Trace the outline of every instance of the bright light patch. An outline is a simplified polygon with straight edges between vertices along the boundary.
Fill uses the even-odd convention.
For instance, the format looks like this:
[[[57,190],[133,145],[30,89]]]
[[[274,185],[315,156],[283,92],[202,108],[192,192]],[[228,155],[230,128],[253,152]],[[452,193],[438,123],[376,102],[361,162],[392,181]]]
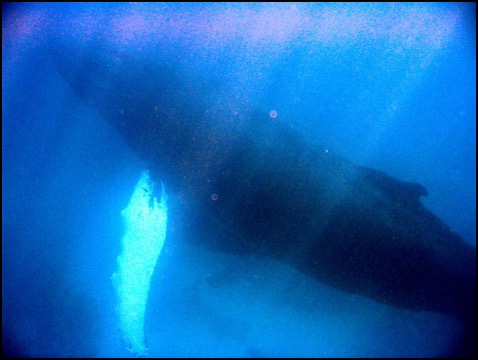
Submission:
[[[147,350],[144,339],[144,320],[150,282],[156,262],[163,246],[166,234],[167,220],[167,197],[163,183],[161,183],[161,198],[159,203],[153,194],[155,184],[150,180],[148,171],[143,171],[128,205],[122,212],[126,230],[122,240],[122,251],[117,260],[118,266],[117,271],[113,274],[112,279],[119,301],[117,308],[119,319],[119,327],[123,340],[131,352],[138,355],[145,355]]]

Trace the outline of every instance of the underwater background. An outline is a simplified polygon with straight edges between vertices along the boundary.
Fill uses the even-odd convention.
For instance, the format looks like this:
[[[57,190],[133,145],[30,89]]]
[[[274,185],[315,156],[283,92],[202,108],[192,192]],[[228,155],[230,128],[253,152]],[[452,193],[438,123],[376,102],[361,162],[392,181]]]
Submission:
[[[117,330],[116,295],[110,279],[116,269],[124,228],[121,215],[145,166],[108,123],[78,98],[58,72],[50,49],[55,38],[81,48],[101,36],[123,53],[139,59],[158,56],[157,61],[174,62],[212,86],[218,83],[229,88],[229,97],[246,99],[263,112],[276,111],[280,120],[288,122],[314,141],[358,164],[381,170],[403,181],[420,182],[429,192],[421,202],[468,242],[476,245],[476,7],[475,3],[311,4],[270,3],[262,4],[183,3],[155,4],[2,4],[2,350],[5,355],[35,357],[132,357],[122,344]],[[401,310],[323,285],[280,263],[210,251],[198,245],[203,237],[218,236],[213,228],[191,231],[176,194],[170,193],[168,201],[168,228],[166,240],[151,282],[145,322],[148,356],[157,357],[274,357],[429,357],[450,355],[461,331],[460,324],[444,315]],[[186,238],[197,237],[193,246]]]

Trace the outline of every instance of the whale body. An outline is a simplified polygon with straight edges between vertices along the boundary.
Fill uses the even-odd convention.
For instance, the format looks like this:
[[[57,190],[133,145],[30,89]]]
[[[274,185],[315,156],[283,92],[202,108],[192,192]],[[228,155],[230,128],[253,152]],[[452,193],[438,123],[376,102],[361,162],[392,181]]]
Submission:
[[[348,292],[362,295],[399,308],[443,313],[465,323],[470,340],[476,333],[476,250],[424,206],[419,199],[428,193],[423,186],[398,180],[380,171],[357,165],[326,149],[309,141],[285,120],[256,109],[245,101],[228,98],[226,89],[205,90],[200,79],[186,78],[181,69],[152,61],[138,62],[131,58],[113,62],[113,57],[93,49],[75,58],[75,63],[65,67],[59,60],[59,72],[79,97],[91,106],[119,132],[124,140],[148,165],[151,177],[157,184],[161,181],[208,221],[212,221],[233,236],[224,236],[220,242],[204,242],[205,246],[241,254],[261,254],[285,263],[319,281]]]

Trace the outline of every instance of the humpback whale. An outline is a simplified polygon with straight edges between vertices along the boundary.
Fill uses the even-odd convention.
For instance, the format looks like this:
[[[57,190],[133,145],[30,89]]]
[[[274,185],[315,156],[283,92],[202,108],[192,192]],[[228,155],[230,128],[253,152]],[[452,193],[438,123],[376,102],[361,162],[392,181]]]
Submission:
[[[140,62],[132,58],[118,58],[96,48],[76,57],[73,64],[65,60],[61,52],[57,52],[59,72],[76,94],[93,108],[117,130],[125,141],[146,163],[155,182],[164,182],[168,191],[173,191],[186,203],[193,207],[205,222],[212,222],[232,235],[210,242],[204,238],[204,245],[223,251],[267,256],[287,264],[319,281],[348,292],[362,295],[399,308],[443,313],[464,323],[467,328],[466,345],[473,347],[476,330],[476,249],[467,243],[421,203],[420,198],[428,193],[420,184],[400,181],[380,171],[355,164],[330,151],[305,139],[302,133],[280,117],[271,117],[268,111],[260,111],[244,100],[227,97],[227,89],[207,89],[201,79],[189,78],[182,69],[153,60]]]

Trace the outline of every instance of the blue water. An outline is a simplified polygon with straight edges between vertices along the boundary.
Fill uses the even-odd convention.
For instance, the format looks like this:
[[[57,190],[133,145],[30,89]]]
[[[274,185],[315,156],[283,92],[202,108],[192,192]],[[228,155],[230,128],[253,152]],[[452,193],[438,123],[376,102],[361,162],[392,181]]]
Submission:
[[[57,70],[49,51],[56,37],[78,49],[87,49],[90,40],[100,37],[126,56],[176,64],[191,76],[203,79],[206,86],[225,85],[230,90],[223,101],[246,100],[262,111],[276,110],[281,121],[290,123],[314,141],[356,163],[378,169],[402,180],[423,184],[430,194],[421,201],[470,244],[476,244],[476,11],[475,4],[148,4],[30,4],[3,6],[2,23],[2,350],[18,356],[50,357],[130,356],[121,343],[116,327],[115,295],[110,278],[115,271],[123,229],[121,214],[145,165],[99,115],[76,96]],[[179,200],[170,194],[170,230],[152,280],[145,327],[149,356],[311,356],[318,357],[439,356],[447,353],[460,332],[460,324],[442,315],[401,310],[327,287],[282,264],[271,261],[258,262],[189,245],[186,236],[217,236],[213,228],[207,233],[191,233],[181,225]],[[239,276],[219,287],[209,287],[206,278],[232,265]]]

